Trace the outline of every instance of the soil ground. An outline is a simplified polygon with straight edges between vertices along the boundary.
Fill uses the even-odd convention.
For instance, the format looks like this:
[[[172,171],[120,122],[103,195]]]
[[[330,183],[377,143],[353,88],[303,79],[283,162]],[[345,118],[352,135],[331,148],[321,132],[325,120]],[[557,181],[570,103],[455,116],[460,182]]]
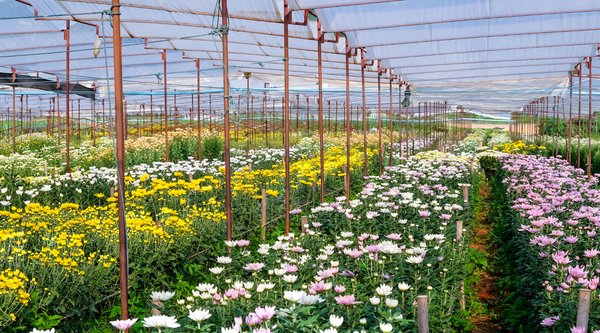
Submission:
[[[482,315],[471,319],[477,328],[474,332],[487,333],[495,333],[502,332],[501,326],[493,320],[496,316],[497,310],[494,305],[498,297],[501,297],[496,289],[498,277],[488,270],[482,272],[476,289],[480,300],[486,310]],[[496,249],[491,244],[490,233],[493,221],[488,218],[490,209],[488,200],[490,196],[488,185],[481,186],[480,197],[482,200],[482,205],[481,209],[476,216],[478,223],[477,227],[473,229],[475,242],[471,243],[471,247],[478,249],[480,251],[485,252],[489,263],[492,261]]]

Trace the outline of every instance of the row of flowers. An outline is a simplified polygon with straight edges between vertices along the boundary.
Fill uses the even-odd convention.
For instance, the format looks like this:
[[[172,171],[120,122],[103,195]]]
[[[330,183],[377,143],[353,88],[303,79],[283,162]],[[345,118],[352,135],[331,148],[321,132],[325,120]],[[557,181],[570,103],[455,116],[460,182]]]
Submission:
[[[507,198],[511,204],[509,214],[504,222],[512,232],[511,247],[519,272],[522,277],[521,290],[531,298],[530,303],[534,311],[532,316],[540,331],[565,332],[573,328],[573,332],[584,332],[583,328],[574,328],[579,289],[587,288],[592,290],[590,321],[590,328],[600,328],[600,324],[598,320],[600,300],[597,290],[600,279],[599,251],[600,223],[600,194],[597,178],[587,178],[582,170],[572,167],[563,159],[530,155],[508,155],[500,156],[502,168],[500,176],[507,192]]]
[[[467,262],[468,238],[457,240],[457,221],[467,219],[471,211],[463,200],[463,188],[470,183],[469,160],[439,153],[423,153],[410,158],[401,166],[386,168],[385,175],[366,177],[364,189],[352,201],[342,197],[306,211],[295,210],[295,219],[307,213],[310,221],[302,227],[303,231],[280,236],[271,242],[256,243],[243,239],[225,242],[221,253],[213,259],[197,283],[184,283],[195,287],[172,291],[153,292],[150,296],[147,316],[140,319],[112,322],[120,330],[132,327],[133,332],[148,327],[162,330],[181,327],[200,332],[325,332],[330,333],[352,331],[379,332],[416,332],[416,296],[427,295],[430,315],[430,326],[440,332],[452,330],[452,317],[459,314],[462,282],[465,277],[464,266]]]
[[[99,295],[108,295],[117,289],[118,270],[115,263],[118,256],[117,197],[109,195],[113,174],[111,170],[94,169],[64,176],[29,178],[24,179],[11,198],[6,198],[9,191],[6,187],[0,191],[5,198],[15,203],[0,210],[0,267],[11,282],[0,286],[0,303],[6,311],[1,319],[2,325],[19,323],[28,311],[47,311],[48,307],[59,314],[71,313],[96,301]],[[187,265],[198,265],[216,250],[214,244],[224,237],[224,179],[222,167],[214,166],[215,175],[206,174],[199,161],[182,161],[178,163],[159,163],[131,168],[127,175],[126,200],[129,251],[133,282],[142,274],[161,275],[170,269],[174,279]],[[248,233],[248,237],[259,234],[261,213],[261,189],[266,189],[269,220],[277,218],[283,211],[284,185],[282,181],[284,165],[280,162],[263,169],[240,168],[233,176],[234,234]],[[319,158],[300,157],[290,167],[293,182],[292,209],[310,200],[318,183],[320,165]],[[343,187],[342,165],[346,163],[346,152],[340,148],[331,148],[325,155],[326,188]],[[363,153],[361,147],[351,150],[351,167],[349,171],[356,180],[363,171],[358,169],[363,164]],[[280,160],[279,150],[263,151],[261,156],[275,155],[274,160]],[[250,157],[240,164],[258,160]]]

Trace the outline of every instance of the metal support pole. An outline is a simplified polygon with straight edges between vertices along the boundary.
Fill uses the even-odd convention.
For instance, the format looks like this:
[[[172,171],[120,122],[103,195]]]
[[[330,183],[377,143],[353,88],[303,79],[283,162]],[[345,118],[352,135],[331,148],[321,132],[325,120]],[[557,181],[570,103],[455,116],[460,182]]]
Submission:
[[[68,173],[72,172],[71,171],[70,164],[70,117],[69,102],[70,80],[70,22],[68,19],[66,22],[65,36],[66,44],[66,111],[66,168]]]
[[[164,88],[164,105],[165,127],[165,147],[166,151],[165,156],[165,161],[169,163],[169,151],[168,128],[168,112],[167,85],[167,69],[166,54],[166,50],[163,50],[162,57],[164,68],[164,80],[163,84]]]
[[[320,28],[320,23],[318,27],[319,27],[318,50],[318,87],[319,91],[318,95],[319,101],[318,119],[319,133],[320,155],[320,173],[321,203],[325,203],[325,189],[324,184],[325,180],[324,165],[324,146],[323,127],[324,123],[323,110],[323,94],[322,63],[322,45],[324,41],[324,36]]]
[[[364,49],[361,49],[361,72],[362,94],[362,105],[363,137],[363,145],[364,165],[363,164],[364,171],[364,176],[367,177],[368,173],[368,162],[367,145],[367,141],[366,108],[366,103],[365,82],[365,78],[364,73],[366,65],[365,53]]]
[[[15,91],[15,86],[13,83],[12,90],[13,94],[12,102],[13,106],[12,108],[13,114],[12,118],[13,122],[12,127],[12,146],[13,154],[17,153],[16,152],[16,106],[15,102],[16,98]],[[14,83],[14,78],[13,81]]]
[[[20,135],[23,135],[23,96],[21,93],[20,98]]]
[[[289,87],[289,30],[288,26],[291,19],[292,14],[288,6],[287,1],[284,1],[284,86],[284,133],[285,165],[285,222],[286,236],[289,236],[290,228],[290,190],[291,192],[290,183],[290,141],[289,132],[290,132]],[[320,52],[319,54],[319,60],[320,58]]]
[[[382,123],[381,114],[381,77],[382,73],[381,68],[381,62],[382,61],[378,60],[378,114],[378,147],[379,153],[378,151],[379,159],[379,174],[381,177],[383,170],[383,165],[382,167],[383,160],[382,137],[381,128]]]
[[[200,161],[202,160],[201,156],[202,152],[202,145],[200,119],[200,59],[196,59],[197,75],[197,111],[198,117],[197,121],[198,143],[199,147],[198,148],[198,160]]]
[[[581,101],[582,79],[582,72],[583,70],[581,62],[579,65],[578,77],[579,75],[579,105],[578,110],[579,108],[578,121],[578,156],[577,167],[580,168],[581,156]]]
[[[119,234],[119,242],[120,250],[119,254],[120,266],[120,273],[121,317],[124,320],[128,318],[128,296],[127,292],[128,286],[128,257],[126,245],[127,241],[125,218],[125,196],[124,179],[125,167],[124,144],[123,102],[122,73],[122,56],[120,26],[120,7],[119,0],[112,0],[113,24],[114,79],[115,87],[115,107],[116,127],[117,147],[118,191],[119,189],[118,202]]]
[[[81,140],[81,112],[80,103],[80,99],[78,99],[78,140]]]
[[[400,159],[403,157],[403,146],[402,125],[402,87],[403,83],[401,79],[401,76],[399,76],[399,89],[398,93],[399,99],[399,145],[400,149],[399,154]],[[400,160],[400,165],[401,163],[402,165],[402,160]]]
[[[393,152],[394,148],[393,133],[394,129],[393,118],[393,99],[392,88],[393,76],[391,73],[391,68],[390,70],[389,88],[390,106],[389,114],[390,122],[390,154],[389,165],[393,167]]]
[[[592,132],[592,57],[589,57],[589,63],[588,61],[589,71],[589,107],[588,130],[589,134],[588,139],[588,147],[587,168],[587,174],[590,179],[591,177],[591,164],[592,146],[591,142]]]
[[[337,137],[338,119],[338,102],[336,99],[335,113],[334,130],[334,136]]]
[[[223,63],[223,77],[224,111],[224,123],[225,149],[224,156],[225,160],[226,200],[226,218],[227,238],[228,242],[232,240],[232,216],[231,193],[231,182],[230,159],[230,142],[229,105],[230,91],[228,73],[228,34],[223,32],[222,37]],[[227,0],[221,0],[222,26],[228,26],[228,13]]]
[[[350,155],[350,90],[349,61],[351,52],[346,38],[346,100],[346,161],[347,169],[346,176],[347,180],[346,185],[346,200],[349,204],[350,196],[350,176],[351,172]]]

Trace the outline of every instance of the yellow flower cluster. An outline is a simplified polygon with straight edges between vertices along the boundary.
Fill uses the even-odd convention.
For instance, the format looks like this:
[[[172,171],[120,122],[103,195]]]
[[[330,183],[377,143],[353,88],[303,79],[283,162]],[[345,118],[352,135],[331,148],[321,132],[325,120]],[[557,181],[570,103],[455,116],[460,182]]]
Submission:
[[[523,154],[527,155],[537,150],[543,150],[547,148],[543,146],[527,145],[520,140],[515,142],[498,145],[493,148],[493,150],[498,150],[498,151],[510,154]]]
[[[26,284],[29,280],[24,273],[17,270],[19,269],[13,270],[9,268],[5,270],[0,273],[0,295],[7,294],[11,294],[17,300],[24,305],[28,305],[30,298],[30,294],[26,292]]]

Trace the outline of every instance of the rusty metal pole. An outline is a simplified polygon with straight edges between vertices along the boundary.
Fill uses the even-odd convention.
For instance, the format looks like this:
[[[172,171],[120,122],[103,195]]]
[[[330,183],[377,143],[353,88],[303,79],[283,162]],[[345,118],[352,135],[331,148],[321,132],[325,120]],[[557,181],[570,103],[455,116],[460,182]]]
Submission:
[[[16,105],[15,101],[16,99],[15,90],[15,86],[13,83],[12,90],[13,94],[12,102],[13,106],[12,108],[13,114],[12,118],[13,122],[12,127],[12,146],[13,154],[17,153],[16,152],[16,113],[15,108],[16,110]],[[13,78],[13,82],[14,84],[14,80]]]
[[[368,164],[367,141],[366,108],[365,78],[365,74],[364,72],[367,65],[365,58],[365,53],[364,49],[361,49],[361,73],[362,95],[362,115],[363,127],[363,150],[364,166],[363,164],[364,172],[364,176],[367,177],[368,173]]]
[[[382,123],[381,116],[381,77],[382,73],[381,68],[381,60],[378,60],[378,140],[379,170],[379,174],[381,177],[383,170],[383,165],[382,167],[383,160],[382,137],[381,128]]]
[[[59,91],[60,83],[57,79],[57,96],[55,100],[55,103],[57,115],[57,124],[58,142],[59,147],[60,145],[61,131],[60,112],[60,100]],[[53,134],[53,129],[52,132]]]
[[[93,101],[91,101],[92,111],[92,121],[91,134],[93,142],[93,147],[97,146],[96,145],[95,129],[96,125],[95,103],[95,100]]]
[[[23,96],[21,93],[20,98],[20,135],[23,135]]]
[[[325,188],[324,184],[325,180],[324,165],[324,144],[323,129],[324,125],[323,108],[323,94],[322,63],[322,45],[324,41],[324,35],[321,30],[319,23],[318,42],[318,90],[319,88],[318,96],[319,100],[318,119],[319,133],[320,155],[320,177],[321,185],[320,183],[321,193],[321,203],[325,203]]]
[[[572,103],[573,99],[572,92],[573,88],[572,75],[573,74],[569,75],[569,83],[570,89],[569,96],[570,94],[569,101],[569,137],[567,147],[568,145],[568,160],[571,165],[572,161]]]
[[[390,123],[390,156],[389,165],[393,167],[393,149],[394,151],[393,143],[394,145],[393,136],[394,127],[393,120],[393,103],[392,84],[394,76],[391,73],[391,69],[389,69],[390,71],[389,87],[390,107],[389,113]]]
[[[68,19],[66,22],[66,28],[64,33],[64,37],[66,41],[66,168],[68,173],[71,173],[70,162],[70,119],[69,102],[70,80],[70,26],[70,22]]]
[[[348,40],[346,38],[346,62],[345,66],[346,72],[346,127],[346,180],[346,200],[349,204],[350,196],[350,176],[351,172],[350,157],[350,90],[349,61],[351,52],[348,44]]]
[[[167,67],[166,54],[166,50],[163,50],[162,57],[164,69],[164,80],[163,84],[164,88],[164,105],[165,127],[165,147],[166,151],[165,156],[165,161],[169,163],[169,151],[168,128],[168,112],[167,85]]]
[[[229,122],[230,118],[229,113],[229,106],[230,91],[228,73],[228,34],[226,30],[222,35],[223,65],[223,77],[224,111],[224,123],[225,149],[224,156],[225,160],[226,200],[226,218],[227,238],[228,242],[232,240],[232,214],[231,191],[230,151],[230,126]],[[221,12],[222,20],[221,25],[224,27],[228,26],[228,13],[227,0],[221,0]]]
[[[334,130],[334,136],[337,137],[338,119],[338,102],[336,99],[335,113]]]
[[[128,275],[128,255],[126,246],[127,240],[125,218],[125,199],[124,178],[125,168],[124,145],[123,99],[122,76],[122,58],[120,26],[119,0],[112,0],[113,24],[114,71],[115,99],[116,134],[117,138],[117,164],[119,185],[118,206],[119,230],[119,242],[120,250],[119,254],[120,264],[120,272],[121,316],[123,320],[128,318],[128,283],[127,279]]]
[[[251,76],[251,73],[244,73],[247,82],[246,93],[246,102],[247,106],[246,111],[246,116],[247,124],[250,124],[249,118],[250,108],[250,93],[249,86],[250,88],[249,80]],[[247,143],[246,154],[246,158],[248,158],[249,157],[250,141],[249,126],[246,126],[246,132],[245,134]]]
[[[81,138],[81,112],[80,103],[80,99],[78,99],[78,140],[82,139]]]
[[[545,99],[546,115],[546,123],[544,132],[546,137],[545,140],[545,145],[546,149],[548,147],[549,139],[549,98],[547,95]]]
[[[200,59],[196,59],[197,75],[197,113],[198,117],[197,121],[198,143],[199,147],[198,148],[198,160],[201,161],[202,146],[200,119],[200,65]]]
[[[555,158],[558,154],[558,150],[557,146],[558,140],[557,138],[558,134],[558,111],[557,96],[553,96],[553,132],[552,130],[553,136],[552,141],[554,146],[553,148]]]
[[[400,150],[399,155],[400,161],[399,159],[400,164],[402,164],[402,160],[401,159],[403,156],[403,145],[402,124],[402,89],[403,83],[400,75],[399,77],[399,89],[398,93],[399,99],[399,144]]]
[[[306,97],[306,101],[307,115],[307,137],[310,137],[310,112],[309,101],[309,97]]]
[[[581,152],[581,104],[582,74],[583,68],[581,62],[579,65],[579,69],[578,73],[579,77],[579,101],[578,128],[578,156],[577,167],[580,168],[581,156],[580,158]]]
[[[287,1],[284,1],[284,86],[284,95],[284,133],[285,165],[285,222],[286,236],[289,236],[290,228],[290,190],[291,192],[290,183],[290,139],[289,135],[290,133],[289,87],[289,30],[288,26],[291,19],[292,14],[288,6]],[[300,230],[304,230],[304,226],[301,226]]]
[[[589,57],[589,63],[588,61],[589,71],[589,107],[588,130],[589,134],[588,141],[588,147],[587,168],[587,174],[590,179],[591,177],[591,161],[592,147],[591,143],[592,131],[592,57]]]

